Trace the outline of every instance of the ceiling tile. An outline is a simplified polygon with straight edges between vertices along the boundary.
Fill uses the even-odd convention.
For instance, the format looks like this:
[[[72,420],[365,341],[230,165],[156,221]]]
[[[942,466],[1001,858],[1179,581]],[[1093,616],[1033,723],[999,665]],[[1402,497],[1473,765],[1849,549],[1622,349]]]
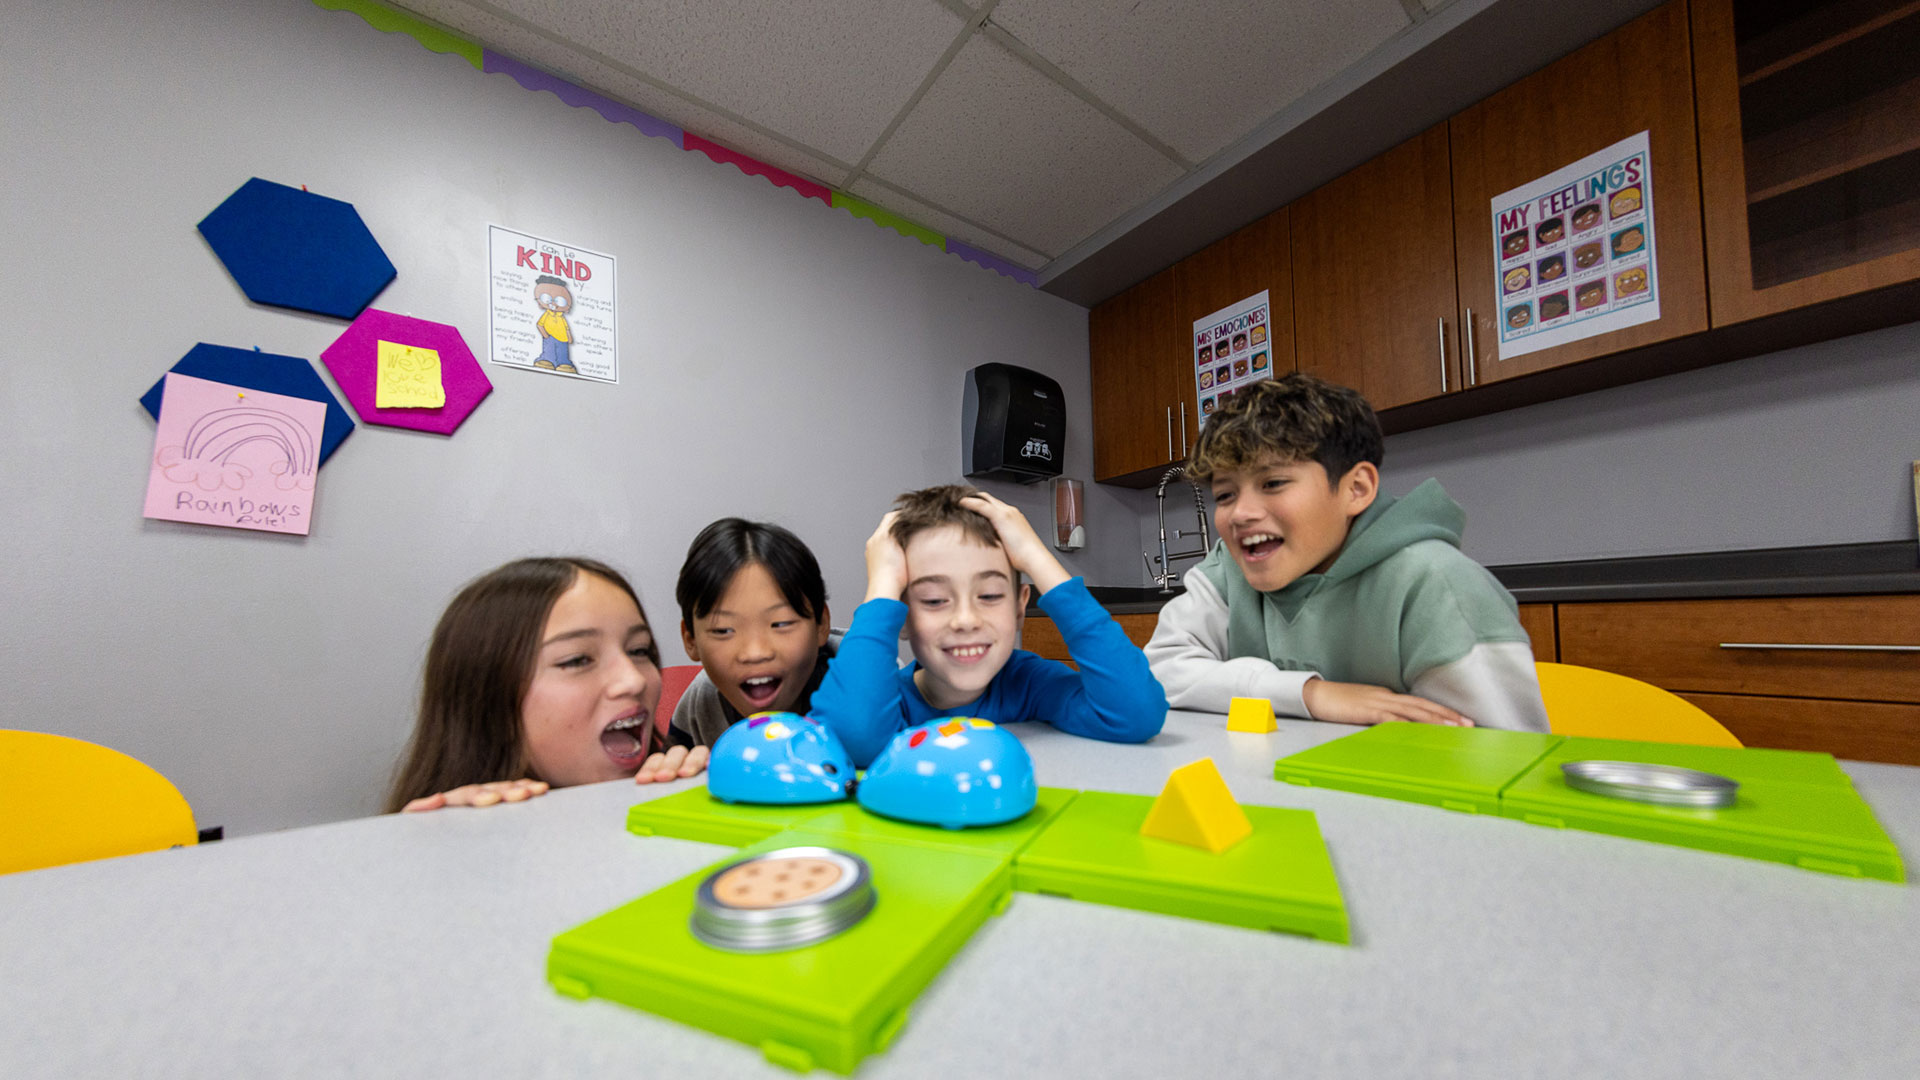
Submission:
[[[863,177],[851,186],[852,194],[928,228],[1000,257],[1025,269],[1037,270],[1048,261],[1048,257],[955,217],[914,197],[906,195],[871,177]]]
[[[1400,0],[1005,0],[992,11],[991,20],[1134,122],[1196,163],[1213,155],[1410,24]]]
[[[799,150],[790,144],[699,105],[612,66],[586,57],[570,46],[486,12],[462,0],[406,0],[409,9],[487,45],[497,51],[536,66],[649,113],[700,136],[728,146],[777,167],[834,187],[844,183],[850,166]]]
[[[971,38],[871,162],[868,171],[939,206],[973,219],[1052,258],[1181,176],[1180,168],[1088,103],[1042,75],[985,36]]]
[[[935,0],[841,0],[813,4],[800,0],[647,0],[400,0],[407,6],[454,26],[453,19],[428,10],[458,6],[502,16],[671,85],[703,101],[810,146],[824,156],[851,162],[859,161],[909,99],[964,25],[960,17]]]

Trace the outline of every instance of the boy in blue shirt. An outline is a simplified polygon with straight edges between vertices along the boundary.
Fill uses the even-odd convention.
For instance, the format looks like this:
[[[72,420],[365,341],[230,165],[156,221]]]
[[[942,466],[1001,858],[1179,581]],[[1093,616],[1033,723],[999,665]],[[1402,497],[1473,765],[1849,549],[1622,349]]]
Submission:
[[[1116,742],[1143,742],[1159,732],[1167,710],[1166,698],[1141,652],[1092,598],[1080,578],[1069,576],[1017,509],[983,492],[951,484],[902,495],[867,542],[868,591],[812,699],[812,715],[838,735],[857,765],[866,766],[900,730],[948,715],[974,716],[998,722],[1041,720],[1069,733]],[[1056,623],[1080,671],[1016,648],[1028,595],[1019,573],[1032,577],[1041,607]],[[897,667],[897,641],[906,638],[916,661],[904,668]]]

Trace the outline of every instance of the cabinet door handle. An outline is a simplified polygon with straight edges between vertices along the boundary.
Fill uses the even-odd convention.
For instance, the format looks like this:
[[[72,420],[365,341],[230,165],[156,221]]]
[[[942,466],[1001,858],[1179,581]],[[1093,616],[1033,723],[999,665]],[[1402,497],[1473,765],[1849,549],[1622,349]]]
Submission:
[[[1750,643],[1744,642],[1726,643],[1719,643],[1720,649],[1747,650],[1821,651],[1920,653],[1920,645],[1892,644],[1787,643]]]
[[[1191,451],[1187,433],[1187,418],[1184,401],[1180,403],[1180,429],[1181,437],[1182,459]]]
[[[1166,410],[1167,455],[1167,461],[1171,462],[1173,458],[1172,447],[1172,410],[1170,406]]]
[[[1468,365],[1468,386],[1477,385],[1477,359],[1474,334],[1474,320],[1472,308],[1466,308],[1465,313],[1465,352]]]
[[[1438,329],[1438,339],[1439,361],[1441,380],[1441,389],[1443,393],[1448,391],[1448,377],[1446,359],[1446,346],[1444,317],[1437,319]]]

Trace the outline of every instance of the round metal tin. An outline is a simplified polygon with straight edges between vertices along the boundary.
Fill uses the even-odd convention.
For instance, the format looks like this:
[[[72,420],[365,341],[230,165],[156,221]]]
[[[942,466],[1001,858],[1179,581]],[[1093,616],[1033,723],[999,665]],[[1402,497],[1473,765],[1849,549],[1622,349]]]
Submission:
[[[1680,767],[1656,764],[1598,760],[1564,762],[1561,767],[1568,786],[1599,795],[1659,805],[1717,808],[1735,805],[1739,783],[1726,777]]]
[[[857,924],[872,908],[876,899],[867,862],[857,855],[834,849],[808,846],[780,849],[728,863],[703,880],[697,891],[690,927],[696,938],[713,947],[736,952],[769,952],[795,948],[823,941]]]

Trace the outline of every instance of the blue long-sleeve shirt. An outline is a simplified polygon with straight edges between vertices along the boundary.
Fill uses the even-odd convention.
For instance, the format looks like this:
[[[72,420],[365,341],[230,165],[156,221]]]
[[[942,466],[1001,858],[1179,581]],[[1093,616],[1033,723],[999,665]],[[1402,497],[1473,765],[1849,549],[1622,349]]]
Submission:
[[[896,666],[897,644],[909,610],[902,601],[880,598],[860,604],[819,689],[813,694],[811,714],[837,734],[857,766],[865,767],[898,731],[948,715],[974,716],[1002,723],[1041,720],[1069,733],[1114,742],[1142,742],[1160,732],[1168,707],[1164,691],[1149,669],[1145,657],[1076,576],[1040,596],[1039,606],[1054,620],[1079,671],[1017,648],[976,701],[944,711],[928,704],[913,681],[918,665]]]

